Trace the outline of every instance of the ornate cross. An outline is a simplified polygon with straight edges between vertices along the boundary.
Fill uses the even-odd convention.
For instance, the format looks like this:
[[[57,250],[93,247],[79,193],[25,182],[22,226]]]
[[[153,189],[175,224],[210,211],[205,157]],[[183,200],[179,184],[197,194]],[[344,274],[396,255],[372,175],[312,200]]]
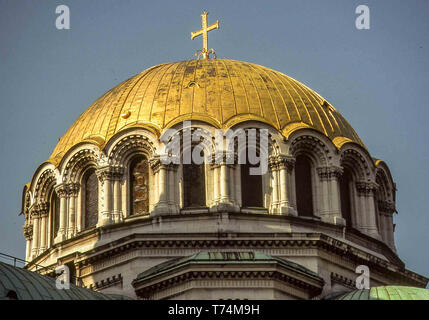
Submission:
[[[219,29],[219,21],[217,21],[213,24],[209,26],[207,26],[207,18],[208,12],[203,12],[202,17],[202,29],[199,30],[194,32],[191,32],[191,37],[192,41],[195,37],[197,37],[201,35],[203,36],[203,47],[202,51],[198,50],[196,54],[197,58],[201,53],[204,59],[210,58],[209,57],[210,53],[214,54],[214,50],[212,49],[208,50],[208,32],[215,29]]]

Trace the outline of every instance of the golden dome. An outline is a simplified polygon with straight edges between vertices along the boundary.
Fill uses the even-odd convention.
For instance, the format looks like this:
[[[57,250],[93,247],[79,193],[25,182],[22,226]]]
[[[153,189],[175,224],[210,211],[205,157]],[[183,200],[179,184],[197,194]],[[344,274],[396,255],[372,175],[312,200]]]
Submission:
[[[227,129],[238,123],[250,120],[262,121],[279,130],[286,138],[295,130],[301,128],[312,128],[326,135],[338,145],[351,140],[363,146],[362,141],[350,125],[335,108],[315,92],[299,82],[277,71],[251,63],[224,59],[202,59],[162,64],[148,69],[125,81],[105,94],[97,100],[80,116],[61,139],[50,157],[50,161],[58,164],[66,152],[75,145],[84,141],[94,142],[102,148],[112,136],[122,130],[133,126],[146,128],[160,135],[162,130],[185,120],[198,120],[207,122],[219,128]]]

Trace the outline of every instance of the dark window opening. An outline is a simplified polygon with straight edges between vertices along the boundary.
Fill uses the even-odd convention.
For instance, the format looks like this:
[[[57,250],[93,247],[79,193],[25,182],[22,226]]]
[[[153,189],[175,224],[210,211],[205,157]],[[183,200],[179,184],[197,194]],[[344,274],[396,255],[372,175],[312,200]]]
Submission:
[[[303,156],[299,156],[296,158],[295,169],[295,180],[296,192],[297,210],[299,216],[313,216],[313,199],[311,166],[311,162],[307,157]]]
[[[53,244],[53,241],[58,234],[60,222],[60,200],[55,191],[53,191],[51,196],[50,213],[52,218],[51,221],[51,231],[52,229],[51,237],[51,241]]]
[[[19,300],[17,294],[14,290],[9,290],[6,296],[8,300]]]
[[[199,207],[206,207],[205,181],[205,164],[198,164],[192,163],[190,164],[183,164],[184,200],[184,208]],[[201,156],[204,156],[204,152],[201,150]]]
[[[68,262],[70,263],[66,263],[65,266],[68,267],[69,271],[69,280],[70,284],[77,285],[77,278],[76,267],[74,263],[72,262]]]
[[[95,172],[95,169],[89,169],[85,175],[84,181],[85,201],[85,217],[84,221],[85,229],[93,227],[97,225],[98,221],[98,178]]]
[[[242,202],[242,207],[256,207],[260,208],[263,207],[263,198],[262,179],[262,175],[250,175],[250,168],[255,168],[259,167],[259,164],[254,165],[247,163],[242,165],[241,166],[241,180]]]

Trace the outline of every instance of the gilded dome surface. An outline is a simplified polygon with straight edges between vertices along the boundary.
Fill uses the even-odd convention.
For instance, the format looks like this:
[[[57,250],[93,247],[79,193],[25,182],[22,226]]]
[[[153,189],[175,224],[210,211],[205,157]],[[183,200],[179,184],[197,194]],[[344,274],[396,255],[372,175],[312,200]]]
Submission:
[[[162,130],[185,120],[199,120],[207,122],[219,128],[226,129],[244,121],[253,120],[265,122],[278,130],[287,138],[294,130],[301,128],[312,128],[324,134],[332,140],[351,141],[364,145],[351,126],[337,110],[314,91],[286,75],[268,68],[247,62],[223,59],[203,59],[161,64],[148,69],[123,82],[106,93],[92,104],[74,123],[60,140],[49,160],[58,164],[66,152],[75,145],[84,141],[92,141],[103,147],[113,135],[124,129],[135,126],[148,128],[160,136]]]

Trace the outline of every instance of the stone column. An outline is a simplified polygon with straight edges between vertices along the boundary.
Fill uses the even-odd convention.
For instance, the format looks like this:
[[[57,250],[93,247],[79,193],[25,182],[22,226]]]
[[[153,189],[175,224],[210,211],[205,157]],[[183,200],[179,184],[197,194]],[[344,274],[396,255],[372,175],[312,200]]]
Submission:
[[[96,170],[96,173],[101,185],[101,190],[99,198],[101,201],[101,209],[99,215],[97,226],[98,227],[106,225],[113,223],[113,191],[112,193],[113,185],[113,181],[114,171],[112,167],[108,166]]]
[[[278,176],[279,170],[279,161],[278,157],[274,156],[270,156],[268,160],[269,161],[268,163],[269,171],[271,174],[271,187],[272,185],[271,196],[270,213],[278,213],[279,199],[279,174]]]
[[[77,198],[79,191],[79,184],[75,183],[71,183],[67,185],[67,193],[68,203],[69,213],[68,215],[69,219],[67,237],[68,238],[74,237],[77,233],[76,212],[76,206]]]
[[[178,188],[177,181],[177,177],[176,179],[178,168],[178,164],[174,164],[172,163],[168,165],[168,190],[169,188],[168,195],[168,203],[170,210],[169,208],[170,213],[175,214],[179,212],[179,198],[178,200],[176,196],[177,194],[176,189]]]
[[[322,187],[318,189],[322,191],[318,205],[320,216],[323,221],[337,225],[344,226],[346,225],[346,220],[342,217],[341,208],[340,197],[339,182],[339,178],[344,170],[340,167],[336,166],[331,166],[327,167],[318,167],[317,170],[321,186]]]
[[[32,247],[31,244],[33,236],[33,225],[29,224],[28,224],[23,227],[24,235],[26,239],[26,253],[25,260],[29,261],[30,260],[31,260]]]
[[[295,163],[295,158],[288,156],[278,156],[279,178],[280,195],[279,208],[279,213],[285,215],[292,215],[296,216],[297,212],[293,206],[291,199],[292,191],[293,186],[291,182],[292,174]]]
[[[31,214],[32,215],[33,229],[33,237],[31,255],[32,253],[32,259],[33,259],[38,256],[40,246],[39,242],[40,238],[40,218],[38,210],[34,210],[36,209],[34,207]]]
[[[213,192],[212,207],[213,207],[217,206],[220,200],[220,187],[219,189],[220,183],[220,165],[216,163],[210,165],[210,168],[213,172]]]
[[[168,165],[162,162],[158,155],[150,160],[150,164],[153,171],[155,175],[156,186],[157,202],[155,202],[154,211],[153,209],[152,215],[163,215],[169,213],[168,198],[168,173],[167,171]]]
[[[239,163],[235,164],[234,173],[234,188],[231,189],[235,191],[235,203],[239,211],[242,205],[242,201],[241,184],[241,167]]]
[[[43,202],[43,203],[38,204],[36,209],[39,215],[40,231],[39,239],[40,245],[40,246],[38,251],[40,255],[43,252],[47,249],[47,243],[49,226],[48,223],[49,208],[49,204],[47,202]]]
[[[123,167],[114,167],[113,170],[113,222],[116,223],[123,221],[122,202],[122,191],[121,184],[123,177],[124,171]]]
[[[59,227],[57,235],[54,240],[54,243],[58,243],[64,241],[66,238],[67,228],[66,230],[67,222],[67,188],[65,184],[59,184],[55,189],[57,195],[60,200],[60,216]]]
[[[215,199],[218,212],[231,211],[237,211],[233,204],[231,200],[231,192],[230,188],[231,172],[230,168],[234,163],[236,159],[233,153],[225,152],[218,152],[215,156],[215,163],[212,167],[214,168],[214,179],[215,193]]]
[[[362,231],[371,236],[378,239],[381,239],[380,235],[378,231],[376,220],[375,201],[374,193],[377,189],[378,185],[374,182],[359,181],[355,183],[358,194],[362,201],[365,205],[365,210],[359,212],[358,214],[365,216],[364,223],[361,227]]]

